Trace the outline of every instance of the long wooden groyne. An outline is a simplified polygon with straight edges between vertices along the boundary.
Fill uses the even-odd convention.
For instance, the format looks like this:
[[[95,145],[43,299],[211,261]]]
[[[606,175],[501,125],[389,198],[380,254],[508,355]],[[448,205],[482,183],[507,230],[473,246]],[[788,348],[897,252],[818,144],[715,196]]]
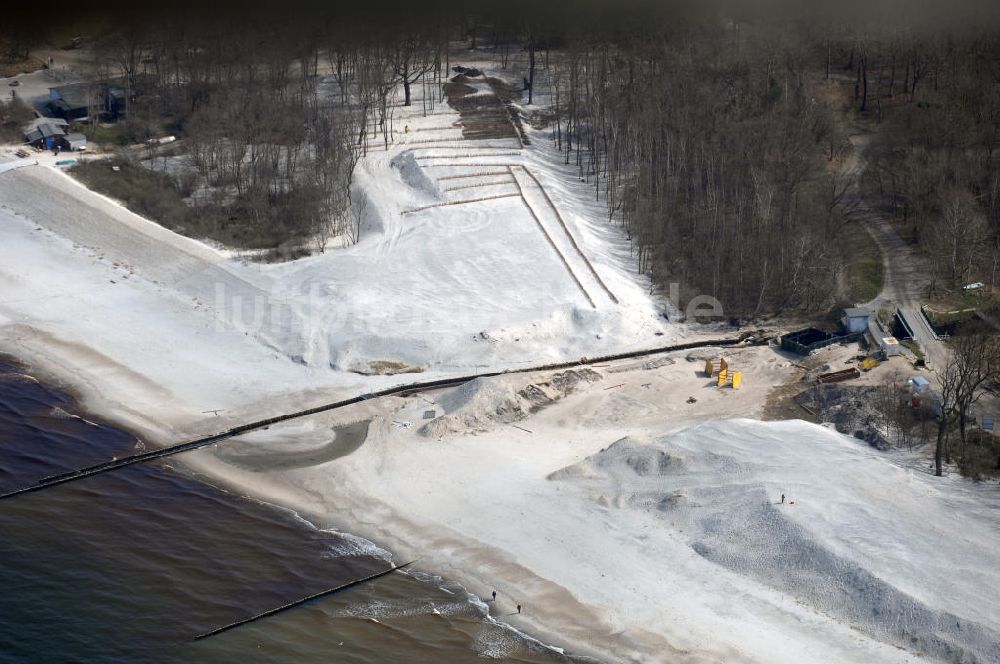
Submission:
[[[243,625],[284,612],[320,598],[325,597],[367,583],[405,568],[417,561],[411,561],[398,566],[393,566],[386,570],[372,574],[364,578],[349,582],[333,588],[319,592],[283,605],[234,622],[194,637],[193,642],[217,635]]]

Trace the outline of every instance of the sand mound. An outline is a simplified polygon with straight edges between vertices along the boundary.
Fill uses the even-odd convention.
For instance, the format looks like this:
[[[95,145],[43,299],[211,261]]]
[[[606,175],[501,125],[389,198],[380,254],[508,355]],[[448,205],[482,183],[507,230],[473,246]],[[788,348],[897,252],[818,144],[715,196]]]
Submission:
[[[776,424],[743,421],[708,424],[647,444],[626,437],[581,462],[550,474],[548,479],[573,484],[601,507],[643,513],[687,544],[695,555],[739,576],[779,592],[882,641],[935,658],[957,662],[995,662],[1000,633],[998,616],[982,610],[981,588],[954,573],[980,556],[995,545],[996,532],[978,519],[987,517],[988,508],[972,516],[975,523],[953,524],[955,514],[940,515],[941,504],[923,483],[901,475],[897,466],[872,460],[866,446],[829,430],[799,422]]]
[[[523,377],[506,377],[478,378],[445,393],[438,400],[445,413],[424,425],[418,432],[428,437],[439,437],[461,432],[480,432],[488,430],[497,424],[507,424],[520,421],[539,410],[601,378],[600,374],[590,369],[579,369],[555,373],[546,381],[524,385]]]
[[[786,516],[788,511],[770,503],[762,487],[726,487],[710,492],[699,492],[699,499],[712,499],[697,510],[691,546],[700,556],[794,596],[833,616],[860,626],[875,637],[946,661],[961,662],[994,662],[1000,634],[972,621],[931,607],[879,578],[859,564],[836,554],[832,548]]]
[[[611,446],[575,465],[556,471],[547,477],[551,480],[558,480],[576,477],[608,477],[623,482],[628,482],[633,477],[645,478],[651,475],[662,476],[678,472],[683,469],[685,464],[683,458],[666,450],[644,444],[629,437],[625,437],[614,442]]]

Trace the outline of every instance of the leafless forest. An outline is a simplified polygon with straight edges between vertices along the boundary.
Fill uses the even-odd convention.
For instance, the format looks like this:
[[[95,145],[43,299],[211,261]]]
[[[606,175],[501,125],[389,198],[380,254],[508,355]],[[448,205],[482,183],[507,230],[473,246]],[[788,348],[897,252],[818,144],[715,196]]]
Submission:
[[[757,21],[705,21],[625,39],[569,39],[552,69],[555,141],[608,205],[609,218],[623,226],[632,238],[642,268],[662,282],[676,281],[689,291],[717,296],[735,316],[749,316],[792,308],[819,309],[875,295],[850,288],[851,254],[863,229],[854,214],[859,202],[854,182],[860,177],[880,208],[912,228],[911,242],[928,255],[942,287],[954,287],[976,280],[995,283],[1000,203],[1000,180],[996,150],[1000,133],[1000,33],[993,29],[945,31],[839,22]],[[847,169],[852,134],[871,136],[872,147],[863,174]]]
[[[362,16],[312,8],[254,12],[117,14],[98,22],[79,16],[108,79],[120,80],[129,98],[122,140],[128,144],[167,132],[183,138],[183,152],[195,171],[154,173],[135,167],[131,203],[181,230],[239,246],[271,248],[305,244],[322,251],[332,236],[356,242],[361,228],[351,200],[353,169],[362,155],[389,140],[397,107],[437,100],[454,64],[464,59],[489,60],[507,80],[526,88],[518,105],[524,122],[536,128],[592,188],[594,198],[629,236],[640,269],[662,286],[679,283],[683,298],[702,293],[720,298],[728,315],[743,318],[790,310],[822,311],[875,296],[881,275],[859,275],[858,253],[873,244],[855,214],[861,198],[887,216],[933,267],[936,288],[951,288],[975,280],[996,284],[1000,238],[1000,35],[993,12],[952,13],[950,22],[887,5],[878,11],[820,15],[792,7],[747,11],[722,5],[695,13],[667,7],[594,5],[463,7],[405,13],[391,9]],[[5,53],[26,51],[25,34],[48,41],[54,35],[13,25],[5,33]],[[864,150],[855,170],[849,156]]]
[[[394,107],[411,104],[412,86],[439,87],[444,70],[444,36],[431,34],[423,24],[401,29],[402,38],[369,32],[361,35],[355,26],[334,22],[272,26],[264,22],[243,23],[236,30],[227,20],[154,24],[143,21],[113,31],[96,44],[113,77],[120,77],[131,103],[124,120],[124,141],[130,143],[168,132],[184,138],[183,152],[195,168],[167,177],[174,191],[140,185],[153,199],[146,204],[165,206],[168,214],[179,209],[176,200],[204,189],[193,210],[184,215],[187,233],[204,234],[238,246],[272,248],[312,239],[320,251],[334,235],[357,241],[360,221],[351,211],[352,172],[360,156],[391,139]],[[337,85],[320,90],[323,79],[334,77]],[[164,180],[153,173],[143,173],[136,178]],[[400,86],[406,91],[402,99],[396,93]]]

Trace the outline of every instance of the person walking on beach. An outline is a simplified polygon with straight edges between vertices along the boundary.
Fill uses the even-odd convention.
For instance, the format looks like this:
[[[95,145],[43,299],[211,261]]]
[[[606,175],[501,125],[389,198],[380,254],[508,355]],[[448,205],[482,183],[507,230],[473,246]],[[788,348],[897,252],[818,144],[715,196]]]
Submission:
[[[520,614],[521,612],[522,607],[521,604],[517,604],[517,613]]]
[[[497,594],[497,593],[494,589],[492,592],[492,600],[495,602]]]
[[[781,504],[784,504],[786,500],[786,498],[785,494],[782,493],[781,496]]]

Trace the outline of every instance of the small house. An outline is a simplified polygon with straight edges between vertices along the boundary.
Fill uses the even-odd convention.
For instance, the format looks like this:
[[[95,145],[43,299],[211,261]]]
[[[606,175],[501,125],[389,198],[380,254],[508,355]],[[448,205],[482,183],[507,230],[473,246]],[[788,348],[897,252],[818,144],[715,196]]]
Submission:
[[[907,381],[913,393],[918,394],[922,394],[930,388],[930,383],[928,379],[922,376],[913,376]]]
[[[842,323],[847,333],[867,332],[869,326],[870,312],[868,309],[861,307],[844,308],[844,315],[842,319]]]
[[[98,107],[102,105],[99,99],[98,91],[95,86],[87,83],[73,84],[49,88],[49,99],[48,106],[51,113],[59,117],[70,121],[87,119],[92,107]]]
[[[61,144],[66,134],[65,130],[67,123],[63,120],[55,118],[40,118],[35,121],[25,130],[24,135],[25,142],[37,148],[52,149]]]
[[[114,120],[126,112],[126,96],[123,88],[110,82],[84,82],[49,88],[49,96],[48,107],[51,114],[71,121],[82,121],[88,119],[93,113],[100,118]]]

